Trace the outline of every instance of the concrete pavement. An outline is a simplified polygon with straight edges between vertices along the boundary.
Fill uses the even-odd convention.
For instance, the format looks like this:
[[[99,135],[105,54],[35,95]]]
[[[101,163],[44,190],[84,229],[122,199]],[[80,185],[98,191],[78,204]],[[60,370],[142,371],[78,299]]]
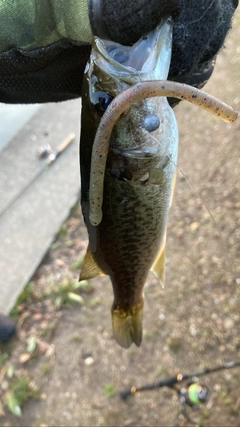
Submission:
[[[3,148],[17,133],[30,119],[37,111],[41,107],[40,104],[24,104],[26,105],[20,104],[4,104],[0,103],[0,150],[4,149]]]
[[[56,104],[46,104],[42,106],[0,153],[0,312],[7,314],[13,306],[17,298],[37,268],[65,219],[68,217],[70,210],[79,198],[80,190],[79,159],[78,151],[80,127],[80,99]],[[45,170],[45,161],[36,156],[37,150],[42,144],[48,142],[54,150],[70,132],[74,132],[76,136],[75,140],[57,160],[53,165]]]

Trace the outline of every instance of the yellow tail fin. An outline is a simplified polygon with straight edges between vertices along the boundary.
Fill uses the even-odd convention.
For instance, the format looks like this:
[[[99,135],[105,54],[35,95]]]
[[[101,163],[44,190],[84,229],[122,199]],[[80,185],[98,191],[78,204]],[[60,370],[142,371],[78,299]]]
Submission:
[[[124,348],[130,347],[133,342],[138,346],[140,346],[142,339],[142,322],[143,300],[141,303],[136,305],[126,312],[122,309],[116,310],[112,307],[112,321],[114,338],[115,338],[118,344]]]

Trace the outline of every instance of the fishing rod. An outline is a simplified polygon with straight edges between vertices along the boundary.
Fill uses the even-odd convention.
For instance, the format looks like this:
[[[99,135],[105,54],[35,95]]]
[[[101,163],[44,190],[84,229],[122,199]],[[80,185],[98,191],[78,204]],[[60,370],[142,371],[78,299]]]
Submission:
[[[173,426],[175,427],[179,426],[180,416],[182,416],[189,422],[196,425],[196,421],[192,419],[187,411],[187,407],[189,407],[193,410],[198,409],[200,404],[208,403],[211,394],[209,388],[199,382],[200,377],[223,370],[235,368],[240,366],[240,361],[235,362],[231,362],[212,368],[206,368],[198,372],[187,374],[182,374],[180,373],[176,375],[157,382],[139,387],[132,386],[131,389],[120,391],[120,397],[125,401],[131,396],[138,392],[154,390],[164,387],[168,387],[174,390],[178,394],[179,400],[179,405],[177,413],[174,419]],[[178,384],[182,384],[180,388],[177,387]]]
[[[157,382],[139,387],[132,386],[131,388],[126,390],[120,391],[120,395],[121,399],[126,400],[131,396],[139,392],[160,389],[158,388],[167,387],[172,388],[177,391],[180,391],[175,388],[175,385],[182,383],[187,380],[191,380],[213,373],[223,370],[235,368],[240,366],[240,361],[235,362],[231,362],[212,368],[206,368],[198,372],[193,373],[189,374],[183,374],[179,373],[176,375]],[[192,381],[195,382],[197,381]]]

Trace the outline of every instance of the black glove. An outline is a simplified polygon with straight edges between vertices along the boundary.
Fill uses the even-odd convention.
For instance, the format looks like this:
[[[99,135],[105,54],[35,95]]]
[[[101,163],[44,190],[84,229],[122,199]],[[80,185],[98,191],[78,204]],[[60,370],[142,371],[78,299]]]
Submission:
[[[169,75],[169,79],[188,83],[192,85],[196,82],[195,86],[200,86],[210,77],[212,68],[212,60],[222,46],[227,33],[231,25],[231,21],[234,11],[238,4],[238,0],[141,0],[134,1],[124,0],[90,0],[90,20],[93,29],[96,34],[100,32],[100,37],[106,37],[119,43],[128,45],[134,43],[144,34],[154,29],[164,16],[172,16],[174,20],[172,57]],[[102,18],[104,25],[98,26],[99,20],[99,8],[95,8],[96,2],[101,4]],[[192,74],[198,75],[193,80]],[[203,74],[202,79],[199,74]]]
[[[90,38],[91,34],[89,19],[92,25],[92,31],[101,37],[104,33],[110,38],[121,43],[132,44],[145,33],[156,27],[162,17],[171,15],[174,20],[172,61],[168,78],[174,80],[201,87],[212,73],[214,57],[222,46],[226,35],[231,25],[231,20],[238,3],[237,0],[102,0],[89,0],[89,18],[88,17],[87,0],[71,0],[67,1],[59,0],[25,0],[21,2],[3,2],[0,6],[0,102],[19,103],[52,102],[75,98],[81,96],[81,89],[83,72],[91,50]],[[86,32],[86,38],[82,37],[86,23],[90,30]]]

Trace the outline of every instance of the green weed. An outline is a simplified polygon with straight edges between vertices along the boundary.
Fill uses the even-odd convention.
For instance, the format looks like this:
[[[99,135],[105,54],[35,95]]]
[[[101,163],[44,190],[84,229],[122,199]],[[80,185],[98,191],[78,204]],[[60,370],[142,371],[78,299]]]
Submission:
[[[117,393],[117,389],[116,388],[113,384],[109,383],[105,385],[104,389],[104,393],[108,398],[112,397]]]
[[[78,271],[76,272],[80,271],[80,270],[82,266],[84,257],[83,256],[81,257],[74,263],[70,266],[71,270],[74,271]]]
[[[45,375],[46,375],[51,371],[52,367],[49,363],[45,363],[42,367],[42,370]]]
[[[9,358],[9,354],[5,352],[1,354],[0,357],[0,369],[4,366],[6,362]]]

